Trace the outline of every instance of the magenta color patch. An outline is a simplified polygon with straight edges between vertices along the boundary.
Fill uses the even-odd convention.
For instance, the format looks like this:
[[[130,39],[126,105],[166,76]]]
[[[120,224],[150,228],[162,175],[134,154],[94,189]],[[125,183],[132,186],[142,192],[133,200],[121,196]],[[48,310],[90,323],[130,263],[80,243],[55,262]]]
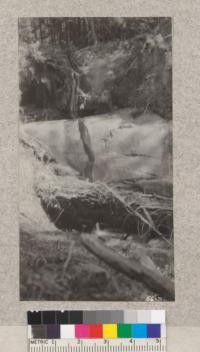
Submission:
[[[89,325],[83,324],[76,324],[75,327],[75,337],[78,338],[89,338],[90,336],[90,332]]]

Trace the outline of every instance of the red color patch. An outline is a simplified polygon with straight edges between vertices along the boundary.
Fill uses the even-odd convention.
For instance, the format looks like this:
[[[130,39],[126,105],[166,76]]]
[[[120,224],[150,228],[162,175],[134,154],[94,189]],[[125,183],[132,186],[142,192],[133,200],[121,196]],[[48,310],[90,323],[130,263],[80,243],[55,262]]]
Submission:
[[[90,325],[90,338],[102,338],[103,336],[103,325],[101,324],[93,324],[95,325]]]

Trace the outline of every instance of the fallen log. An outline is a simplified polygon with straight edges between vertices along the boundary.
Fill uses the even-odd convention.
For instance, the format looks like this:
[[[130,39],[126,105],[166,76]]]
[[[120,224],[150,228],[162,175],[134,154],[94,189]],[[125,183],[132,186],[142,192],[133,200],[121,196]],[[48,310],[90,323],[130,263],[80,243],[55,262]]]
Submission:
[[[58,177],[53,174],[51,170],[46,170],[47,172],[37,178],[35,189],[37,194],[41,200],[41,204],[53,223],[60,229],[65,230],[75,229],[79,231],[91,232],[98,222],[102,228],[111,228],[130,233],[138,233],[138,228],[147,233],[153,232],[166,240],[170,236],[172,229],[172,201],[168,199],[159,201],[156,197],[151,196],[151,199],[141,192],[134,192],[134,188],[130,194],[124,196],[102,182],[96,182],[92,183],[86,180],[83,180],[73,176],[62,177]],[[162,229],[162,218],[166,220]],[[159,225],[155,222],[159,218]]]
[[[40,160],[43,167],[42,174],[40,172],[40,167],[38,174],[34,180],[36,193],[40,197],[42,206],[52,221],[59,229],[64,230],[92,231],[92,230],[98,222],[101,228],[111,228],[119,230],[126,233],[135,233],[147,236],[156,234],[168,241],[171,235],[173,227],[172,197],[165,197],[173,187],[170,182],[159,177],[151,179],[127,179],[123,178],[119,180],[114,179],[107,183],[97,181],[93,183],[81,179],[78,172],[68,165],[62,165],[57,162],[49,150],[45,148],[44,143],[28,135],[29,134],[25,132],[21,134],[21,142],[23,146],[32,150],[36,158]],[[161,195],[160,188],[168,190]],[[130,164],[128,169],[132,169]]]
[[[96,256],[102,260],[115,270],[124,274],[132,279],[137,280],[141,282],[147,286],[154,292],[158,294],[162,297],[170,301],[174,301],[174,284],[169,278],[163,277],[161,273],[155,268],[152,269],[139,259],[136,257],[135,259],[131,258],[131,261],[122,256],[106,246],[99,240],[87,234],[81,234],[81,240],[84,246],[91,252]]]

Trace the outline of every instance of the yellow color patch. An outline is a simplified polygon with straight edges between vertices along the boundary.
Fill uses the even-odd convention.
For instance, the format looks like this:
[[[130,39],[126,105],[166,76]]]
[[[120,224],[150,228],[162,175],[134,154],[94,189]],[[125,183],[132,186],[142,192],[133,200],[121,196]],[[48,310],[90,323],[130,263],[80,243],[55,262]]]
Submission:
[[[117,338],[117,324],[103,324],[103,338]]]

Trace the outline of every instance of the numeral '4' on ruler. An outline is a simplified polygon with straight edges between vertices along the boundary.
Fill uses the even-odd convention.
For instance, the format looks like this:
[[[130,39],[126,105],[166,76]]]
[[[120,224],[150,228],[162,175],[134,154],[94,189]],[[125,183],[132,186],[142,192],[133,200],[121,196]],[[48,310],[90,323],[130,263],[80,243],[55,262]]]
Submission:
[[[29,352],[152,352],[166,352],[166,338],[162,338],[160,339],[111,339],[80,339],[82,340],[74,339],[62,339],[58,340],[42,339],[29,339]]]

